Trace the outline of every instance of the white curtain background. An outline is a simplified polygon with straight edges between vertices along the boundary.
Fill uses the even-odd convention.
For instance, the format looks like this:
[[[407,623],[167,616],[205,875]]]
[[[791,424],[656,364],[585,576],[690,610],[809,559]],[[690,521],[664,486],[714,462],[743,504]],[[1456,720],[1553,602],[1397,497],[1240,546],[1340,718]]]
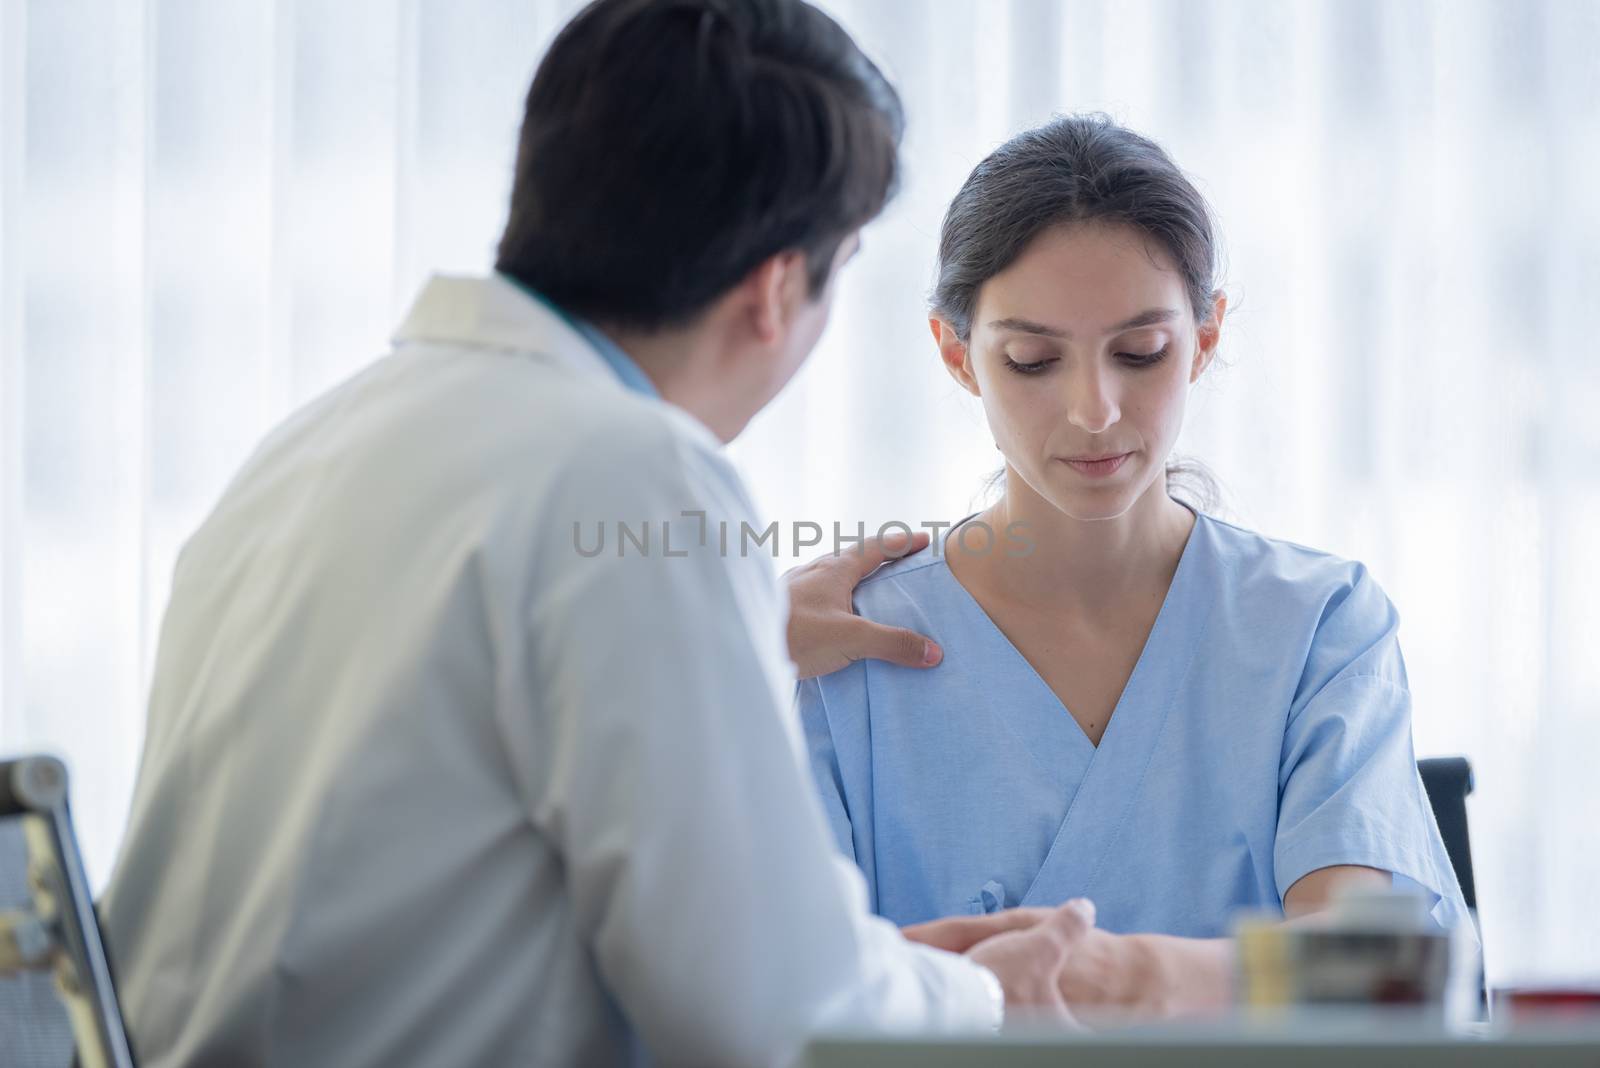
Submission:
[[[1600,4],[1480,0],[831,0],[826,4],[898,81],[909,111],[905,187],[848,271],[829,333],[796,383],[732,449],[768,514],[786,524],[947,520],[967,513],[997,459],[977,405],[940,370],[924,319],[941,211],[971,167],[1002,139],[1059,111],[1100,108],[1164,143],[1215,204],[1228,251],[1226,359],[1195,394],[1182,450],[1207,462],[1229,490],[1229,516],[1262,531],[1367,561],[1402,612],[1419,754],[1467,754],[1479,781],[1470,809],[1490,981],[1600,976],[1600,923],[1590,903],[1600,879],[1600,660],[1593,648],[1600,534],[1600,377],[1593,368],[1600,265]],[[93,882],[103,884],[118,845],[136,765],[157,629],[176,552],[256,440],[290,409],[381,353],[410,296],[431,270],[485,271],[503,216],[522,98],[537,57],[574,4],[558,0],[0,0],[0,752],[56,750],[72,763],[76,813]]]

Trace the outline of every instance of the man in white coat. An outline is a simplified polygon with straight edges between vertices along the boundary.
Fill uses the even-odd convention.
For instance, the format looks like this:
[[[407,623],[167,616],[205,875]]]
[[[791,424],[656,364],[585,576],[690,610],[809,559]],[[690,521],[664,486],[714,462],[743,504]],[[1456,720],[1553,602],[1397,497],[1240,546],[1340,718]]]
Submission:
[[[895,93],[837,25],[798,0],[602,0],[583,11],[555,40],[529,92],[509,218],[494,276],[431,280],[381,360],[291,417],[259,447],[181,554],[165,617],[131,822],[103,910],[134,1045],[144,1065],[381,1066],[787,1062],[822,1027],[984,1028],[997,1025],[1007,1004],[1061,1014],[1060,969],[1093,916],[1082,904],[935,931],[962,955],[914,943],[869,913],[859,873],[833,849],[799,749],[784,599],[745,490],[720,450],[790,378],[824,328],[833,278],[893,189],[901,118]]]

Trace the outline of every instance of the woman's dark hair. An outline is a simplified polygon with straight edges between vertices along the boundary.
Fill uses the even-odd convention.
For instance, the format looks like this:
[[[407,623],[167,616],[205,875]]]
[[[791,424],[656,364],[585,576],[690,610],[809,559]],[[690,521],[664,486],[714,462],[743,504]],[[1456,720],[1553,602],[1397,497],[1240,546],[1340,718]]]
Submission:
[[[527,98],[508,219],[495,266],[574,315],[606,324],[648,330],[686,323],[771,256],[790,250],[804,252],[811,295],[821,294],[842,240],[881,211],[895,189],[903,115],[896,91],[834,21],[801,0],[595,0],[559,33],[534,76]]]
[[[951,324],[962,341],[969,341],[980,287],[1012,264],[1041,233],[1059,225],[1092,222],[1126,225],[1143,233],[1169,255],[1181,274],[1196,321],[1209,318],[1216,293],[1220,259],[1210,210],[1200,193],[1158,144],[1100,114],[1063,116],[1012,138],[977,165],[953,200],[943,221],[932,310]],[[1169,491],[1176,475],[1192,489],[1190,504],[1201,511],[1215,507],[1220,495],[1215,479],[1196,461],[1176,461],[1168,465]]]

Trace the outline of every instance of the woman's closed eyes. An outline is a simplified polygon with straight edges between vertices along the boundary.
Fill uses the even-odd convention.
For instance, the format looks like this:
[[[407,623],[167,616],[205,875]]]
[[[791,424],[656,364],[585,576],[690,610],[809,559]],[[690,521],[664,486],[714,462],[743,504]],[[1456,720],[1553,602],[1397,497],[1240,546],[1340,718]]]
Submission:
[[[1156,365],[1167,357],[1170,346],[1165,346],[1151,353],[1117,352],[1115,357],[1129,367],[1144,368]],[[1016,373],[1026,375],[1035,375],[1044,372],[1051,365],[1058,362],[1059,358],[1052,357],[1033,362],[1017,362],[1008,355],[1003,355],[1003,363],[1010,370]]]

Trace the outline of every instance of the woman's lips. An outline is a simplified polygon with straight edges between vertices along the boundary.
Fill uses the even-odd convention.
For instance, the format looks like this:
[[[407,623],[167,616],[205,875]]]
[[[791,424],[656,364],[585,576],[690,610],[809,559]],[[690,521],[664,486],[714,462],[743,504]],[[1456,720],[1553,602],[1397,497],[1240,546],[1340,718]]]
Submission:
[[[1129,452],[1100,458],[1086,459],[1065,459],[1064,462],[1087,477],[1094,478],[1105,478],[1116,472],[1133,453]]]

